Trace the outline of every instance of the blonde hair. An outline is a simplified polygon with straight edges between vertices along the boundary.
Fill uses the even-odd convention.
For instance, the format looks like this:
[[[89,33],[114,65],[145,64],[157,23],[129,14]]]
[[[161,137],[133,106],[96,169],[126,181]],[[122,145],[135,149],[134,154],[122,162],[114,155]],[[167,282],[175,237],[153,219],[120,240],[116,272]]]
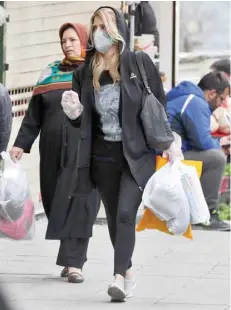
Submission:
[[[93,46],[94,46],[93,35],[93,27],[94,19],[96,16],[102,19],[105,26],[106,30],[112,39],[117,45],[114,53],[111,58],[109,70],[109,73],[114,83],[120,81],[120,75],[118,69],[120,61],[120,47],[119,43],[122,43],[122,52],[125,46],[125,42],[123,38],[119,33],[116,23],[116,18],[115,14],[112,9],[106,8],[102,8],[94,13],[91,19],[90,34],[90,38]],[[100,85],[99,80],[102,73],[106,68],[105,60],[104,56],[100,53],[96,51],[92,59],[93,79],[93,85],[96,90],[100,90]]]

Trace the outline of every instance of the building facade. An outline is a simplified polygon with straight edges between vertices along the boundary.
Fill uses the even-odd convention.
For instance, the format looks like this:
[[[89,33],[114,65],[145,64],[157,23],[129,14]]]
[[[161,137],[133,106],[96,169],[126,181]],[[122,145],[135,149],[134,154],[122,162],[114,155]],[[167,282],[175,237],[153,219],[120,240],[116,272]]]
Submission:
[[[5,73],[5,84],[10,89],[31,86],[35,85],[39,77],[42,70],[50,63],[63,57],[60,46],[58,31],[61,25],[66,22],[78,22],[87,25],[94,10],[103,5],[111,5],[116,7],[120,7],[120,1],[115,2],[111,1],[100,1],[98,2],[88,1],[5,1],[4,4],[5,9],[10,18],[9,22],[5,24],[5,62],[9,65],[9,69]]]

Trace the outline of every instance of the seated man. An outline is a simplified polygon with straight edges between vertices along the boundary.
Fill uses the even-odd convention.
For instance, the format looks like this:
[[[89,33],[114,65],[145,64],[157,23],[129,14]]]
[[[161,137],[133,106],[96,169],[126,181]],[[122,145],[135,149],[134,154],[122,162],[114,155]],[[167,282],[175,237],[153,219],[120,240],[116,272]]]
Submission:
[[[211,72],[204,76],[200,81],[198,85],[185,81],[181,83],[167,94],[167,110],[169,117],[169,121],[173,130],[181,136],[182,140],[182,149],[185,159],[203,161],[203,169],[201,179],[201,183],[205,198],[209,208],[211,216],[211,224],[207,228],[218,230],[229,230],[231,226],[219,219],[218,203],[219,195],[219,191],[226,163],[226,159],[225,152],[229,151],[230,137],[224,137],[220,139],[214,139],[210,133],[210,120],[212,111],[222,104],[230,92],[230,87],[229,82],[224,74],[219,72]]]

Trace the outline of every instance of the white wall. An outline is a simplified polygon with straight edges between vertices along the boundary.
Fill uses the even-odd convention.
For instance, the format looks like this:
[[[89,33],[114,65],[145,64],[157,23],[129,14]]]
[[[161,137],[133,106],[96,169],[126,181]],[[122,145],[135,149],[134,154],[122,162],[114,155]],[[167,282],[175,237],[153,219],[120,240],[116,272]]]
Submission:
[[[6,61],[9,65],[9,71],[6,72],[6,84],[8,88],[13,88],[34,85],[43,69],[50,63],[55,60],[61,59],[62,57],[59,41],[58,31],[61,25],[66,22],[77,22],[89,25],[88,24],[91,16],[95,9],[102,5],[109,5],[120,8],[120,1],[98,1],[100,2],[87,1],[5,1],[5,8],[10,17],[10,22],[6,24],[5,40],[6,48]]]
[[[160,44],[159,51],[160,55],[159,59],[160,65],[160,71],[164,71],[167,77],[167,81],[165,86],[169,89],[172,85],[172,45],[173,39],[172,35],[173,27],[172,29],[173,15],[173,6],[172,1],[149,1],[155,13],[157,21],[157,27],[159,31],[160,37]]]

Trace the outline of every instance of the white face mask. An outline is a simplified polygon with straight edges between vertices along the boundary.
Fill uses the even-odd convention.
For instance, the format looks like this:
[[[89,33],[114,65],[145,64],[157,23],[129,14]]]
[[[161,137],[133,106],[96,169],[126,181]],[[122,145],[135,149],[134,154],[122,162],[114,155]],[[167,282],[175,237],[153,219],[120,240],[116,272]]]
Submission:
[[[94,40],[94,44],[95,48],[98,52],[103,54],[107,52],[113,44],[113,40],[112,39],[107,32],[103,30],[97,29],[94,33],[93,38]]]

